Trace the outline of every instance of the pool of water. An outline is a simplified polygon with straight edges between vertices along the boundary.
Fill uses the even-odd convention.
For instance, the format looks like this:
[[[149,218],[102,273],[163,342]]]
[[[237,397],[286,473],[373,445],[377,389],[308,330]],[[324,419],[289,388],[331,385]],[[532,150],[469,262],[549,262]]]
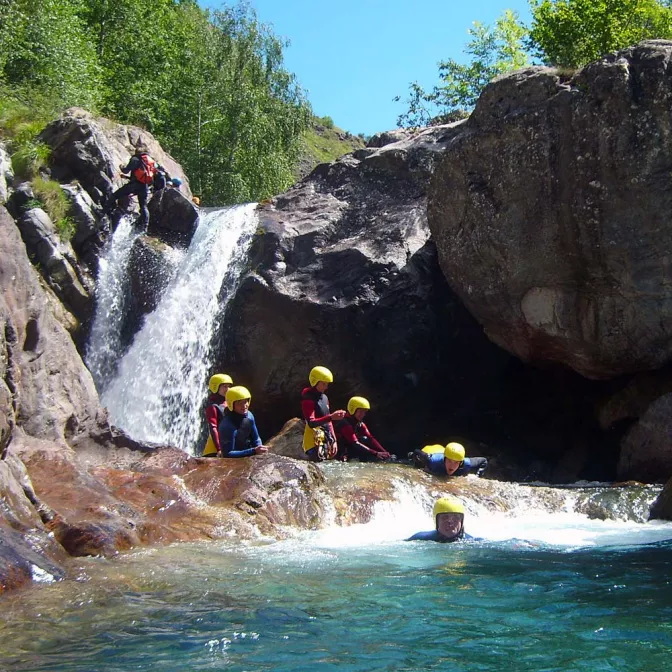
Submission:
[[[232,670],[639,670],[666,669],[672,649],[672,525],[604,522],[566,514],[531,515],[524,519],[473,518],[471,531],[508,534],[516,538],[457,544],[400,541],[408,531],[403,516],[395,527],[389,510],[369,525],[325,530],[278,542],[192,544],[132,553],[115,560],[85,559],[79,564],[80,580],[55,583],[1,598],[0,669],[37,672],[159,670],[163,671]]]

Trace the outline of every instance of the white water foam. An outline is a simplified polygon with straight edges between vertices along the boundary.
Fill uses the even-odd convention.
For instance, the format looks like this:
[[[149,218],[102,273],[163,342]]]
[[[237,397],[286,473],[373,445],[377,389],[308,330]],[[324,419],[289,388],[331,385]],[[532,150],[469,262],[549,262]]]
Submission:
[[[146,318],[144,325],[118,367],[118,374],[101,396],[108,409],[113,423],[124,429],[135,439],[147,442],[174,445],[192,454],[202,423],[200,409],[212,363],[211,343],[218,321],[222,316],[229,298],[233,295],[246,260],[248,247],[257,225],[256,203],[210,212],[202,218],[187,253],[155,311]]]
[[[114,376],[122,347],[121,342],[121,328],[126,313],[128,298],[128,264],[133,244],[140,234],[132,225],[133,218],[129,215],[121,218],[116,229],[108,240],[99,260],[99,267],[96,288],[96,303],[95,314],[86,351],[85,360],[99,392],[103,392]]]
[[[534,544],[569,548],[640,545],[672,539],[672,523],[660,521],[641,523],[631,521],[590,519],[584,514],[575,512],[576,492],[566,491],[564,505],[560,511],[550,512],[537,502],[536,507],[530,489],[512,484],[506,484],[520,491],[526,505],[507,512],[492,512],[481,502],[463,499],[465,510],[465,531],[474,537],[493,542],[501,542],[514,539],[528,541]],[[432,514],[434,498],[427,490],[400,481],[395,483],[395,500],[376,503],[371,521],[365,524],[342,527],[334,525],[302,536],[301,542],[303,549],[307,545],[317,549],[330,549],[379,545],[402,541],[416,532],[430,530],[435,526]]]

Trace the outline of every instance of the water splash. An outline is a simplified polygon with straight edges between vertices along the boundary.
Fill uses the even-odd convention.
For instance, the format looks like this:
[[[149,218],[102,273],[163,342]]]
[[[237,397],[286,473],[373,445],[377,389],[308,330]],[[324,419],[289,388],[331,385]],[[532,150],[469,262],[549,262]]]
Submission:
[[[113,234],[108,240],[99,260],[99,268],[96,289],[96,309],[85,357],[85,361],[92,375],[97,388],[101,394],[114,377],[122,350],[121,331],[129,301],[130,284],[128,277],[128,265],[132,248],[135,241],[141,234],[132,225],[133,217],[129,215],[121,218]]]
[[[200,408],[212,362],[211,344],[216,328],[235,289],[247,258],[248,247],[257,225],[255,203],[211,212],[202,218],[187,253],[155,311],[148,315],[143,326],[119,366],[117,375],[102,395],[102,401],[108,408],[112,421],[136,439],[148,442],[174,445],[193,454],[202,423]]]

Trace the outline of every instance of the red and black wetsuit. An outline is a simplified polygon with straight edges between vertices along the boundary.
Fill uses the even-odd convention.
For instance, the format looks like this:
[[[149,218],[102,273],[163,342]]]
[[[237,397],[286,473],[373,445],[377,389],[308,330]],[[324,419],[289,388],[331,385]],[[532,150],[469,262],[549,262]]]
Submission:
[[[391,456],[373,436],[364,422],[358,422],[355,417],[348,413],[344,418],[336,423],[335,427],[339,450],[339,458],[355,457],[362,461],[381,461],[388,460]]]
[[[304,450],[310,458],[317,461],[318,457],[312,433],[309,429],[321,428],[325,433],[328,445],[332,444],[336,441],[333,425],[331,421],[331,414],[327,395],[318,391],[315,387],[305,387],[302,392],[301,398],[302,414],[307,426],[304,435],[304,439],[303,446]]]
[[[203,453],[203,457],[217,456],[221,451],[221,445],[219,433],[219,424],[223,417],[223,411],[226,407],[226,403],[225,398],[217,393],[211,393],[206,404],[205,413],[209,434],[209,439]]]

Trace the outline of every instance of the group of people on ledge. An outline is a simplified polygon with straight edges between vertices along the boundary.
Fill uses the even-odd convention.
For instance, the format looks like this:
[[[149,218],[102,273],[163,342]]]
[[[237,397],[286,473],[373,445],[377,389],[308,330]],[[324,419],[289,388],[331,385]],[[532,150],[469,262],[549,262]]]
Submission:
[[[345,410],[331,411],[326,391],[333,378],[331,371],[324,366],[316,366],[309,373],[309,385],[301,392],[301,404],[305,427],[302,446],[309,460],[317,462],[332,459],[346,461],[353,457],[363,461],[389,461],[395,459],[374,437],[363,421],[371,406],[366,398],[357,396],[350,399]],[[237,458],[269,452],[260,437],[253,414],[249,410],[252,395],[246,387],[234,385],[231,376],[220,372],[209,379],[209,395],[205,410],[209,434],[202,456]],[[430,474],[459,476],[471,473],[481,476],[487,467],[487,459],[482,457],[466,458],[464,446],[452,441],[446,446],[431,444],[408,455],[414,465],[425,468]],[[440,498],[432,508],[436,529],[415,534],[406,541],[424,540],[444,543],[473,538],[464,532],[464,506],[452,498]]]
[[[315,366],[309,373],[309,385],[301,391],[301,408],[304,421],[303,449],[308,459],[315,462],[334,460],[347,461],[354,458],[362,462],[384,462],[397,460],[371,433],[364,420],[371,407],[367,399],[358,395],[349,399],[346,410],[331,411],[326,391],[334,379],[331,371],[323,366]],[[203,452],[203,457],[220,457],[237,458],[268,452],[260,437],[253,414],[249,410],[252,395],[245,386],[235,386],[229,374],[217,373],[209,379],[209,395],[205,409],[209,437]],[[460,476],[472,473],[480,477],[488,466],[487,458],[481,457],[466,458],[464,446],[451,441],[445,447],[439,444],[426,446],[409,454],[412,463],[435,475]]]

